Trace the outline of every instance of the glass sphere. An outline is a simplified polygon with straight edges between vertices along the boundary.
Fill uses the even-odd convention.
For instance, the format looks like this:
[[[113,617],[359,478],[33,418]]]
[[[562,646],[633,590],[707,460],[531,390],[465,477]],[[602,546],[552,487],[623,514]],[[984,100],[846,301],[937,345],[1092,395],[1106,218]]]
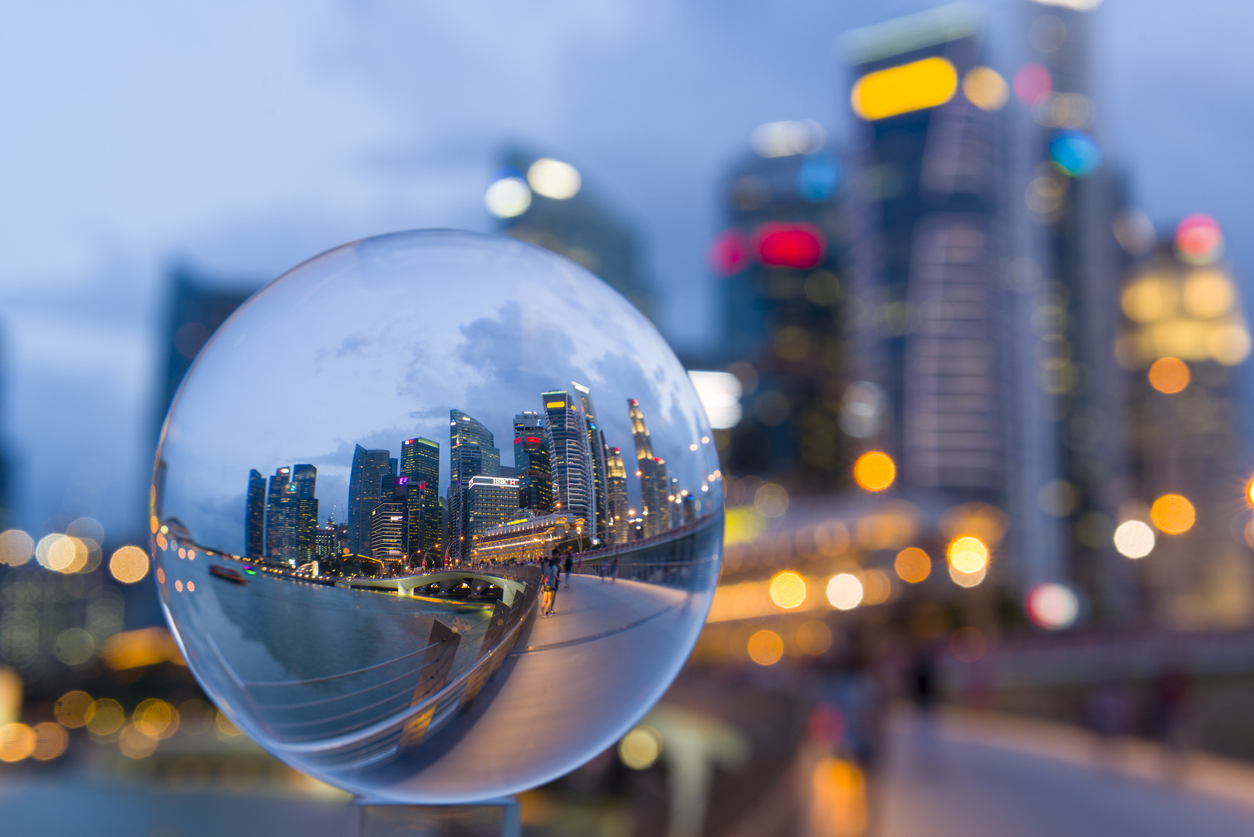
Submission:
[[[191,670],[228,718],[279,759],[366,798],[411,803],[468,803],[517,792],[562,775],[611,745],[662,695],[696,642],[716,584],[722,545],[723,486],[712,432],[688,376],[652,325],[615,291],[582,268],[545,250],[509,239],[461,232],[420,230],[357,241],[316,257],[269,284],[236,311],[204,347],[179,390],[163,428],[151,495],[153,553],[163,609]]]

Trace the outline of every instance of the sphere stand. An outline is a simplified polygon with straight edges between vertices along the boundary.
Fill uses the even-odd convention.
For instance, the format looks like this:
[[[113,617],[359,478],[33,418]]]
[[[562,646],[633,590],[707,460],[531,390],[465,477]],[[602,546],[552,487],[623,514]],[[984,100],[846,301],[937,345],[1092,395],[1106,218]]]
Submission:
[[[521,837],[519,806],[516,798],[510,797],[471,805],[412,805],[387,803],[358,798],[350,804],[348,837]]]

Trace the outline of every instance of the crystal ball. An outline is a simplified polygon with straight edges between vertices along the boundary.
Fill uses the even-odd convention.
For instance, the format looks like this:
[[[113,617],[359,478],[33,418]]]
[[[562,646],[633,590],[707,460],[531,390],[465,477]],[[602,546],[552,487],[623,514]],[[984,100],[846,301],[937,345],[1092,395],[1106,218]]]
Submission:
[[[302,771],[368,799],[415,804],[472,802],[514,793],[558,777],[615,744],[660,697],[693,648],[711,602],[722,551],[723,485],[712,432],[690,379],[656,329],[620,295],[585,269],[552,253],[508,238],[453,231],[416,231],[363,239],[324,253],[276,279],[244,303],[207,342],[181,385],[162,430],[151,494],[152,547],[162,608],[190,669],[227,717],[272,754]]]

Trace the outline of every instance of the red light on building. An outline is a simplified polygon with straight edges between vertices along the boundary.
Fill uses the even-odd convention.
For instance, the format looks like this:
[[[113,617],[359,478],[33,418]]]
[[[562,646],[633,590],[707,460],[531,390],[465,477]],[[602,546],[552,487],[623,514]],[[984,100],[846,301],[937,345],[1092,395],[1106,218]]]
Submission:
[[[1201,213],[1188,216],[1177,227],[1175,235],[1176,247],[1187,260],[1200,263],[1208,262],[1219,256],[1223,240],[1222,232],[1216,221],[1210,216]]]
[[[542,441],[536,437],[527,437],[527,442],[531,444],[538,444]]]
[[[749,246],[740,230],[732,229],[719,234],[711,244],[707,255],[710,266],[715,273],[721,277],[728,277],[735,274],[745,267],[748,257]]]
[[[808,269],[818,266],[823,260],[826,250],[825,238],[819,228],[810,224],[763,223],[755,232],[755,250],[761,263],[768,266]]]

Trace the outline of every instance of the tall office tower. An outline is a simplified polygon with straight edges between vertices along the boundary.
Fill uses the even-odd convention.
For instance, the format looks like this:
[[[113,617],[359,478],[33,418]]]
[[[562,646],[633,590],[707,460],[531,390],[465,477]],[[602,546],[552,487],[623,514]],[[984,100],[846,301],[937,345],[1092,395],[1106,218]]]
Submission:
[[[371,512],[369,517],[371,536],[369,543],[371,557],[391,565],[390,569],[399,569],[406,559],[404,546],[406,519],[406,504],[402,501],[389,501],[378,504]]]
[[[245,515],[246,528],[245,557],[260,559],[265,556],[266,478],[254,468],[249,474]]]
[[[169,280],[170,288],[164,339],[166,359],[164,379],[159,386],[160,398],[157,404],[156,424],[159,428],[183,378],[200,349],[222,322],[263,283],[254,281],[224,281],[197,274],[184,266],[172,271]]]
[[[1044,537],[1032,537],[1028,548],[1049,550],[1030,562],[1037,580],[1069,580],[1086,594],[1095,620],[1134,618],[1138,607],[1132,592],[1132,567],[1114,552],[1110,535],[1120,504],[1127,498],[1127,448],[1124,433],[1122,378],[1111,349],[1119,326],[1121,259],[1113,228],[1121,201],[1119,185],[1102,159],[1093,121],[1095,110],[1090,87],[1089,12],[1034,2],[1023,2],[1029,60],[1015,72],[1015,95],[1031,109],[1021,109],[1029,138],[1030,156],[1011,192],[1023,218],[1029,256],[1015,261],[1024,267],[1013,277],[1029,311],[1031,327],[1018,330],[1028,344],[1018,354],[1028,359],[1018,378],[1034,388],[1032,408],[1023,412],[1022,427],[1038,429],[1043,442],[1020,446],[1025,450],[1043,449],[1048,458],[1034,482],[1028,479],[1026,508],[1036,510]]]
[[[669,504],[667,500],[669,482],[663,460],[654,455],[648,429],[637,399],[628,399],[629,413],[637,455],[637,475],[640,480],[642,501],[643,535],[648,538],[669,529]]]
[[[343,524],[337,524],[332,520],[328,520],[327,525],[317,527],[315,531],[315,557],[321,560],[339,559],[347,547],[347,526]]]
[[[628,538],[629,524],[629,514],[626,467],[620,449],[616,447],[609,449],[607,460],[607,469],[608,501],[610,520],[610,543],[616,545],[626,544]]]
[[[316,491],[316,468],[310,464],[296,464],[292,471],[292,482],[297,498],[296,541],[297,558],[300,563],[308,562],[315,557],[315,536],[318,523],[318,501],[315,497]]]
[[[583,266],[603,279],[647,316],[651,315],[653,302],[650,289],[641,275],[634,236],[625,223],[587,193],[576,170],[568,164],[547,158],[540,159],[512,152],[487,193],[488,208],[500,219],[501,229],[505,235],[551,250]]]
[[[408,538],[406,548],[411,560],[433,559],[439,557],[442,548],[441,539],[442,534],[439,489],[439,442],[420,437],[403,441],[400,465],[400,474],[408,478]]]
[[[571,382],[579,400],[591,457],[593,483],[593,505],[595,512],[595,528],[589,520],[589,529],[593,534],[593,543],[606,543],[609,539],[610,516],[608,502],[605,443],[603,433],[599,426],[588,388],[576,382]]]
[[[669,523],[671,527],[679,526],[684,522],[683,515],[683,499],[686,493],[681,491],[677,477],[671,476],[669,482],[668,498],[670,514]]]
[[[276,563],[293,564],[297,557],[297,528],[299,505],[296,487],[291,481],[291,467],[280,467],[269,480],[266,514],[266,559]]]
[[[553,480],[550,456],[550,446],[541,413],[525,411],[514,417],[514,456],[516,476],[519,480],[520,492],[519,508],[535,510],[539,514],[549,514],[553,508]]]
[[[846,394],[846,431],[897,458],[903,488],[933,490],[953,501],[1003,502],[1005,492],[1007,444],[1003,369],[998,361],[1005,341],[1002,206],[1005,130],[996,109],[1005,103],[1005,83],[989,69],[980,67],[980,30],[970,11],[951,5],[848,34],[844,47],[855,68],[850,102],[860,124],[851,158],[850,189],[850,296],[854,311],[855,382]]]
[[[544,419],[547,436],[552,446],[551,457],[555,494],[554,511],[572,514],[585,521],[584,532],[593,532],[596,513],[593,461],[586,422],[581,405],[565,391],[551,391],[540,394],[545,407]]]
[[[1161,506],[1158,515],[1146,514],[1158,498],[1173,494],[1185,497],[1195,510],[1195,522],[1183,532],[1161,535],[1151,554],[1134,564],[1140,580],[1142,618],[1177,629],[1246,627],[1254,617],[1254,566],[1245,531],[1251,516],[1240,495],[1249,482],[1250,451],[1242,436],[1240,369],[1250,352],[1250,337],[1236,281],[1219,258],[1223,248],[1219,226],[1206,216],[1193,216],[1181,224],[1175,237],[1159,242],[1129,273],[1121,297],[1124,319],[1116,353],[1127,374],[1128,409],[1135,496],[1120,512],[1120,519],[1153,520],[1168,530],[1186,528],[1187,514],[1173,522]]]
[[[475,541],[486,529],[506,523],[514,519],[519,509],[519,479],[489,476],[474,476],[470,480],[466,494],[467,500],[467,540],[470,545],[470,557],[474,557],[473,552]]]
[[[455,409],[450,411],[450,432],[451,464],[450,469],[448,554],[455,560],[469,557],[470,542],[469,515],[467,496],[471,479],[476,476],[498,476],[500,463],[500,451],[495,446],[493,434],[482,424],[461,411]]]
[[[384,449],[368,450],[357,444],[355,450],[350,474],[347,521],[349,536],[349,548],[355,555],[370,551],[371,537],[371,512],[381,501],[381,486],[383,477],[396,474],[389,450]]]
[[[773,474],[824,489],[847,480],[850,443],[838,424],[847,381],[846,295],[842,265],[845,248],[841,164],[817,122],[799,121],[766,124],[755,130],[750,141],[754,152],[730,171],[724,189],[728,227],[713,241],[708,260],[720,279],[724,310],[723,364],[740,379],[745,415],[715,433],[724,467],[735,474]]]

